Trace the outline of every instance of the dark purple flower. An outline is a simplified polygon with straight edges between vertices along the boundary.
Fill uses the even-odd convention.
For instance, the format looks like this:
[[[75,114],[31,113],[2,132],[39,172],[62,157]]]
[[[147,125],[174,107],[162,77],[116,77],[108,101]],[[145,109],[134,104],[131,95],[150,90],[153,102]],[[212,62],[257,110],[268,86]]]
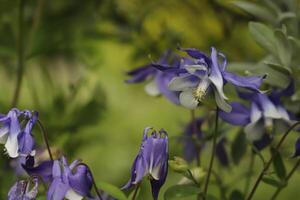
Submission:
[[[192,58],[183,58],[179,68],[177,68],[177,71],[165,66],[158,63],[153,65],[157,68],[165,72],[170,71],[177,74],[177,77],[173,78],[169,84],[169,88],[174,91],[180,91],[179,99],[180,103],[184,106],[191,109],[195,109],[198,105],[205,98],[208,93],[214,93],[216,104],[222,110],[229,112],[231,111],[231,106],[225,101],[227,98],[223,91],[223,87],[226,82],[229,82],[235,86],[245,88],[253,91],[260,92],[259,88],[265,76],[253,76],[245,77],[233,74],[226,71],[226,67],[227,63],[226,58],[222,53],[217,52],[215,48],[211,48],[211,57],[195,49],[189,49],[182,49]],[[222,63],[218,61],[222,59]]]
[[[38,192],[38,180],[37,178],[33,178],[32,181],[34,184],[32,188],[31,187],[31,181],[27,181],[23,180],[16,182],[11,188],[8,194],[8,200],[35,200]]]
[[[5,144],[6,151],[11,158],[15,158],[19,156],[26,156],[30,154],[34,154],[34,141],[32,135],[32,129],[37,120],[38,114],[35,112],[31,112],[27,110],[21,111],[15,108],[14,108],[9,111],[7,115],[0,115],[0,123],[2,126],[0,129],[0,143]],[[22,118],[23,122],[28,121],[23,131],[18,118]]]
[[[174,77],[174,74],[170,73],[165,73],[153,67],[152,64],[150,64],[143,66],[135,69],[128,72],[127,75],[133,77],[125,82],[130,83],[136,83],[147,82],[147,85],[145,86],[145,90],[149,95],[154,96],[162,95],[166,97],[167,99],[176,104],[179,104],[179,100],[178,98],[179,92],[176,92],[169,90],[168,85],[169,81]],[[172,65],[170,67],[174,68],[178,65],[177,62],[176,58],[173,58],[173,54],[172,54],[168,51],[162,55],[162,56],[158,62],[159,63],[163,65],[169,63],[171,58],[172,59],[173,59]]]
[[[201,118],[197,118],[194,122],[192,121],[186,125],[186,126],[183,133],[184,149],[183,156],[186,161],[191,162],[196,159],[197,159],[201,150],[201,148],[199,140],[201,140],[203,136],[202,130],[201,128],[203,121],[203,119]],[[198,141],[199,143],[196,142]]]
[[[295,151],[292,157],[294,158],[299,156],[300,154],[300,138],[298,138],[295,145]]]
[[[237,102],[231,103],[233,109],[229,114],[220,110],[220,117],[225,121],[231,124],[236,125],[244,126],[246,128],[244,130],[247,136],[250,141],[257,141],[259,145],[257,146],[263,146],[258,141],[262,139],[262,141],[260,142],[269,143],[271,138],[263,138],[264,134],[268,133],[269,134],[273,127],[276,120],[280,120],[284,122],[288,125],[294,123],[287,111],[283,106],[280,100],[282,94],[286,94],[284,92],[290,89],[289,87],[281,92],[272,93],[268,96],[262,93],[245,93],[239,92],[239,96],[244,99],[252,101],[250,107],[247,107]]]
[[[168,170],[168,139],[166,131],[160,130],[158,134],[156,131],[149,127],[144,129],[144,133],[139,153],[135,159],[131,169],[131,177],[128,183],[121,189],[127,189],[134,185],[138,184],[145,176],[149,176],[151,184],[153,198],[156,200],[158,197],[159,191],[166,179]],[[147,134],[151,129],[152,131],[151,135],[148,136]]]
[[[53,165],[53,161],[49,160],[43,161],[41,163],[37,164],[35,162],[34,157],[30,156],[27,156],[25,161],[22,162],[21,165],[28,175],[32,176],[36,175],[43,179],[44,182],[47,183],[52,181],[53,179],[52,173]]]
[[[216,150],[216,155],[220,163],[224,166],[229,166],[229,160],[226,149],[225,148],[226,139],[224,138],[223,138],[217,143]]]
[[[63,200],[64,198],[71,199],[81,199],[84,197],[91,197],[90,191],[92,187],[92,180],[90,172],[88,168],[84,165],[80,165],[78,160],[72,162],[69,166],[64,156],[59,160],[55,160],[53,164],[52,173],[53,179],[50,185],[49,189],[47,193],[47,200]]]

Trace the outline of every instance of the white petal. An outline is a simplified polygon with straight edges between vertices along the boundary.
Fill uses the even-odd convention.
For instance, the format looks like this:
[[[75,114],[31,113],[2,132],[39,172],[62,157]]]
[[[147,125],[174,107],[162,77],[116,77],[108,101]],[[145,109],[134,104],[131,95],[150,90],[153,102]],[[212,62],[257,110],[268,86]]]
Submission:
[[[66,194],[65,198],[69,200],[79,200],[83,199],[83,197],[77,193],[72,189],[69,189]]]
[[[264,131],[264,124],[260,121],[255,121],[257,122],[250,123],[246,126],[244,130],[246,134],[247,139],[251,141],[255,141],[261,139],[263,135]]]
[[[184,91],[180,93],[179,99],[181,104],[185,107],[191,109],[195,109],[198,105],[198,101],[196,100],[195,99],[193,95],[193,90],[186,90],[188,91]]]
[[[175,77],[170,81],[168,86],[170,90],[176,91],[180,91],[189,90],[189,89],[197,86],[198,82],[196,81],[191,81],[190,79],[191,75],[183,75],[185,76]]]
[[[160,95],[161,92],[160,92],[158,87],[157,86],[156,82],[154,80],[150,82],[145,86],[145,90],[148,95],[152,96],[156,96]]]
[[[160,171],[161,167],[161,165],[156,166],[154,169],[152,169],[149,171],[153,179],[154,178],[155,180],[159,180]]]
[[[262,113],[260,109],[258,108],[257,104],[253,103],[252,103],[251,107],[250,120],[253,124],[254,122],[258,121],[262,116]]]
[[[12,158],[14,158],[18,157],[19,153],[18,155],[18,135],[16,134],[10,134],[7,139],[6,144],[5,142],[5,147],[9,156]]]
[[[224,100],[225,99],[221,97],[218,91],[214,90],[215,100],[218,107],[222,110],[229,113],[230,111],[231,113],[232,107]]]
[[[9,130],[10,129],[6,126],[1,128],[0,129],[0,144],[5,144],[7,140],[8,136],[8,134],[7,134]]]
[[[289,121],[290,119],[289,115],[285,109],[286,108],[284,108],[281,106],[277,106],[277,109],[279,113],[280,114],[282,119]]]
[[[185,65],[184,67],[190,74],[194,74],[195,75],[200,77],[198,78],[201,78],[205,76],[207,76],[207,66],[203,65]],[[198,73],[194,73],[198,70],[203,72],[203,74],[201,75]]]

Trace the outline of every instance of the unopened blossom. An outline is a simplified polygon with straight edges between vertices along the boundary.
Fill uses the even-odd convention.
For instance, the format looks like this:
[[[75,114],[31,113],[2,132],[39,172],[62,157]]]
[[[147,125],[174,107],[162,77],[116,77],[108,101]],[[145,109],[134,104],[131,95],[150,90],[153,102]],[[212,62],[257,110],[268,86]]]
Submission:
[[[259,88],[265,76],[248,76],[246,77],[237,75],[226,71],[227,60],[223,54],[218,52],[215,48],[211,48],[211,55],[209,56],[195,49],[187,48],[189,49],[182,49],[191,57],[183,57],[179,67],[176,72],[177,76],[172,79],[169,84],[169,89],[171,90],[180,92],[179,100],[182,105],[190,109],[195,109],[209,94],[213,95],[217,105],[220,109],[230,113],[231,107],[225,100],[229,99],[225,95],[223,89],[225,83],[228,82],[236,86],[259,92]],[[158,63],[152,65],[161,70],[161,71],[174,73],[174,70]]]
[[[35,200],[38,193],[38,179],[36,178],[32,178],[32,180],[21,180],[15,183],[11,188],[8,194],[8,200]],[[32,185],[33,182],[33,187]]]
[[[89,169],[84,165],[80,165],[78,160],[72,162],[69,166],[64,156],[59,160],[55,160],[53,164],[52,173],[53,179],[50,185],[49,189],[47,193],[47,200],[60,200],[67,199],[71,200],[76,199],[82,199],[85,197],[91,197],[92,179]]]
[[[125,82],[130,83],[139,83],[146,82],[145,90],[148,95],[153,96],[157,96],[162,95],[175,104],[179,104],[179,98],[178,100],[179,93],[180,92],[172,91],[168,88],[168,84],[170,81],[174,76],[174,74],[170,73],[165,73],[159,70],[152,66],[151,62],[150,64],[145,65],[132,70],[127,73],[131,78]],[[170,68],[175,68],[179,63],[177,59],[170,51],[166,51],[157,62],[162,65],[169,64],[171,61]]]
[[[21,155],[23,156],[32,155],[35,153],[34,148],[34,140],[32,135],[32,131],[33,127],[39,115],[35,112],[31,112],[27,110],[21,111],[13,107],[6,115],[0,115],[0,122],[1,126],[0,131],[0,143],[4,144],[6,150],[8,154],[11,158],[15,158]],[[20,118],[22,118],[23,122],[27,122],[24,129],[20,122]]]
[[[158,132],[149,127],[144,129],[142,143],[139,152],[133,163],[131,170],[131,175],[130,179],[127,184],[122,189],[127,189],[133,186],[138,184],[142,181],[143,177],[149,177],[152,189],[152,195],[155,200],[158,198],[159,191],[166,179],[168,171],[168,139],[167,134],[163,129]],[[151,134],[147,135],[150,130],[151,130]]]

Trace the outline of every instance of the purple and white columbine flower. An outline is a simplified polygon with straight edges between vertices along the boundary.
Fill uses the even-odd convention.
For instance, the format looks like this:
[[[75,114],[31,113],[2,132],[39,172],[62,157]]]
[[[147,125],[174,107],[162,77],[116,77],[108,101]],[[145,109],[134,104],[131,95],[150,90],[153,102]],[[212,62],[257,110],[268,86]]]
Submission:
[[[11,158],[15,158],[19,156],[26,156],[30,154],[32,155],[35,153],[34,149],[34,140],[31,132],[32,132],[33,127],[37,120],[38,116],[37,112],[31,112],[27,110],[21,111],[15,108],[14,108],[9,111],[7,115],[0,115],[0,123],[2,126],[0,129],[0,143],[4,144],[6,150],[8,154]],[[23,131],[18,118],[22,118],[25,122],[27,119],[27,123]]]
[[[35,200],[38,193],[38,179],[33,177],[31,181],[27,180],[29,181],[22,180],[15,183],[11,188],[8,194],[8,200]],[[31,187],[31,183],[33,183],[34,184],[32,188]]]
[[[145,89],[146,93],[150,95],[151,96],[157,96],[162,95],[164,96],[173,103],[175,104],[179,104],[179,98],[178,100],[179,92],[173,91],[172,91],[168,88],[168,84],[170,80],[174,77],[174,74],[170,73],[165,73],[153,67],[151,63],[146,65],[141,67],[139,67],[126,73],[132,78],[126,81],[128,83],[138,83],[147,82]],[[159,60],[158,63],[164,65],[169,63],[171,59],[173,59],[172,64],[169,66],[172,68],[177,67],[179,63],[178,61],[171,52],[167,51],[166,51]]]
[[[270,139],[263,135],[269,132],[273,129],[274,121],[279,120],[283,122],[288,125],[292,125],[293,121],[290,115],[284,107],[280,100],[281,97],[285,96],[289,96],[293,94],[293,82],[287,89],[280,91],[275,91],[268,95],[260,93],[245,93],[239,92],[239,96],[244,99],[252,101],[251,102],[250,108],[240,103],[236,102],[231,103],[232,108],[232,112],[228,113],[220,111],[220,117],[225,121],[231,124],[236,125],[244,126],[244,130],[248,139],[253,142],[263,139],[270,142]]]
[[[150,181],[152,189],[152,195],[155,200],[158,198],[159,191],[166,179],[168,171],[168,139],[167,134],[163,129],[158,132],[147,126],[144,131],[142,142],[139,153],[135,159],[131,169],[131,175],[130,179],[126,185],[121,189],[127,189],[134,185],[136,185],[142,181],[143,177],[147,176],[150,177]],[[152,133],[148,137],[147,133],[152,129]]]
[[[92,178],[89,169],[84,165],[80,165],[78,160],[72,162],[69,166],[64,156],[59,160],[55,160],[53,164],[52,173],[53,179],[51,184],[47,193],[47,200],[62,200],[66,198],[71,200],[76,199],[81,199],[84,197],[92,197],[90,192],[92,187]]]
[[[187,53],[190,57],[183,57],[180,67],[174,70],[166,65],[163,65],[159,63],[154,63],[153,66],[165,72],[171,72],[172,74],[176,73],[178,75],[169,82],[169,89],[171,90],[180,92],[179,100],[182,105],[190,109],[195,109],[204,99],[209,92],[213,93],[217,106],[222,110],[229,112],[231,111],[231,106],[225,101],[227,98],[224,93],[223,87],[226,82],[230,82],[235,86],[240,87],[259,92],[259,88],[265,76],[251,76],[245,77],[233,74],[227,71],[226,70],[227,61],[225,56],[221,53],[217,52],[215,48],[211,48],[211,57],[195,49],[189,48],[185,49],[180,49]],[[220,64],[219,59],[223,59]]]

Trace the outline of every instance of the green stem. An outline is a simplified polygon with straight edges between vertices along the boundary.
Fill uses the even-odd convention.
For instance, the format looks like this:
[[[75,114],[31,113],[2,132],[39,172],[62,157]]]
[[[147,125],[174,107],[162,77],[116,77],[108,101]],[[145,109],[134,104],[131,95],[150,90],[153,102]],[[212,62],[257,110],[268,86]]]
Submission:
[[[133,200],[135,200],[137,196],[138,191],[140,187],[140,183],[138,183],[135,187],[134,193],[132,199]]]
[[[263,177],[269,168],[278,152],[279,152],[279,149],[284,141],[288,135],[294,128],[300,124],[300,122],[296,122],[286,131],[280,140],[275,148],[275,153],[273,154],[272,155],[270,159],[263,168],[256,181],[247,199],[247,200],[251,200],[255,192]]]
[[[25,0],[19,0],[18,19],[18,42],[17,49],[18,47],[17,54],[17,60],[18,64],[17,79],[16,86],[14,91],[14,95],[12,100],[11,107],[16,107],[18,102],[21,86],[22,81],[24,72],[24,14]]]
[[[284,180],[285,183],[287,184],[289,180],[296,170],[300,165],[300,159],[298,159],[298,160],[292,169],[288,174]],[[281,187],[278,187],[277,189],[273,195],[271,199],[271,200],[275,200],[279,194],[282,190],[283,189],[284,189],[286,185],[285,185]]]
[[[219,112],[218,108],[216,108],[216,112],[215,125],[215,130],[213,134],[213,141],[211,157],[208,170],[207,177],[205,182],[203,194],[204,196],[204,200],[206,199],[208,188],[210,178],[213,166],[214,160],[216,149],[216,143],[218,132],[218,118]]]

